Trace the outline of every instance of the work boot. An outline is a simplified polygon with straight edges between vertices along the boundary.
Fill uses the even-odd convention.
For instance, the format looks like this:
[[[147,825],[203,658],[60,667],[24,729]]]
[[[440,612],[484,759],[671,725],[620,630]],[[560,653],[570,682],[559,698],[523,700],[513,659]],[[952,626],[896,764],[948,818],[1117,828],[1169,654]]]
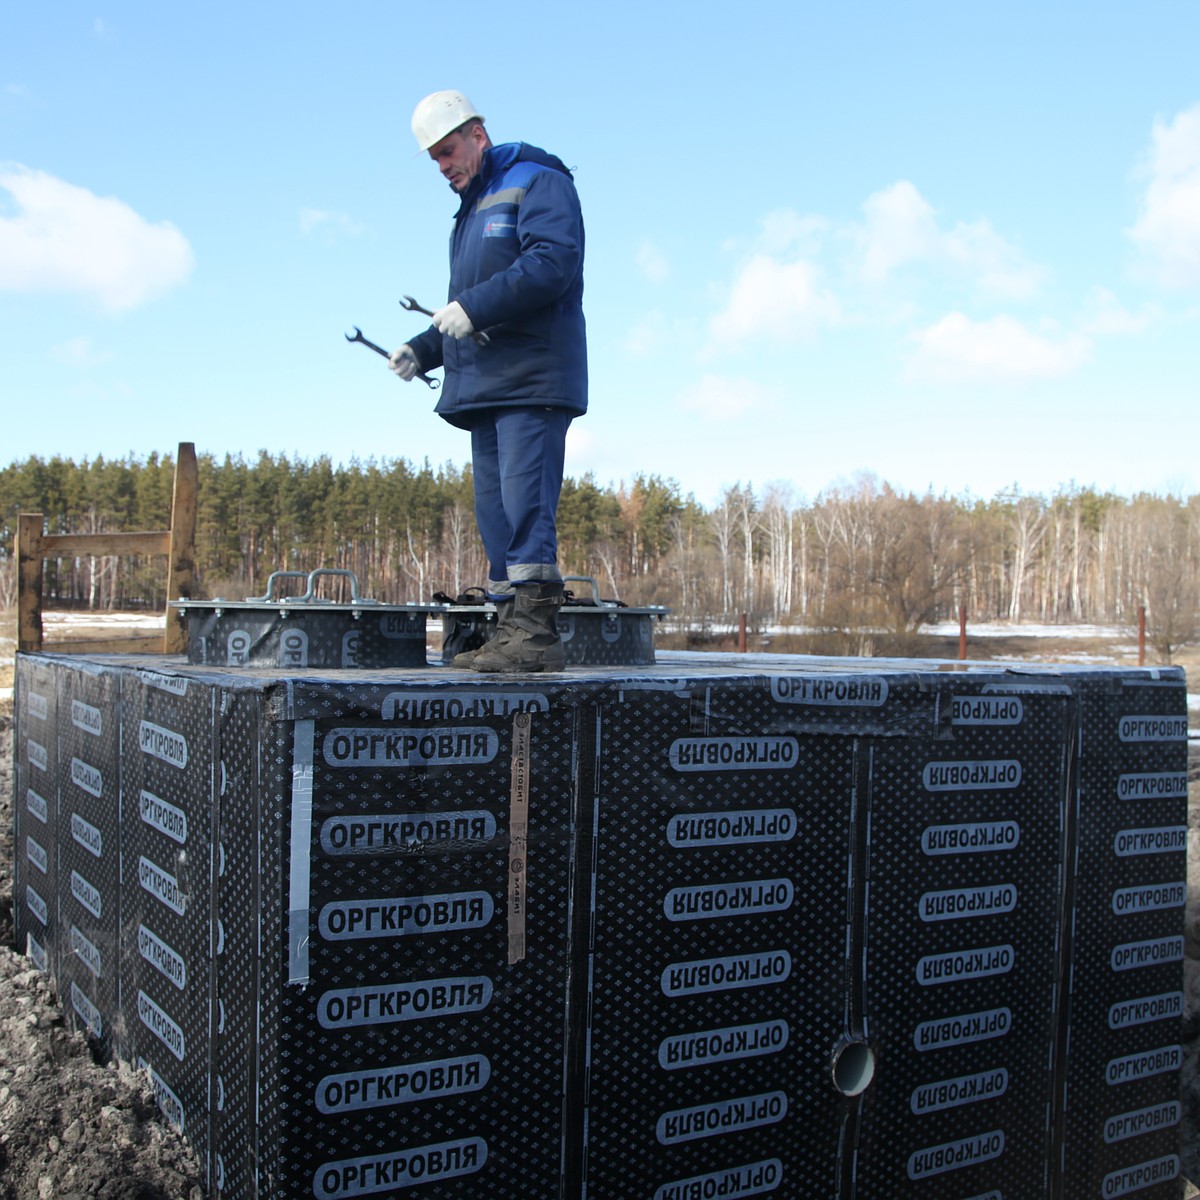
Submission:
[[[563,600],[563,588],[561,580],[521,584],[516,587],[511,619],[506,628],[476,653],[469,665],[474,670],[484,672],[532,672],[561,670],[565,663],[565,655],[556,624],[556,613]]]
[[[509,599],[495,601],[497,616],[496,627],[491,639],[475,649],[462,652],[454,656],[451,665],[456,668],[469,669],[473,668],[477,656],[493,642],[505,635],[512,621],[514,602],[510,597]]]

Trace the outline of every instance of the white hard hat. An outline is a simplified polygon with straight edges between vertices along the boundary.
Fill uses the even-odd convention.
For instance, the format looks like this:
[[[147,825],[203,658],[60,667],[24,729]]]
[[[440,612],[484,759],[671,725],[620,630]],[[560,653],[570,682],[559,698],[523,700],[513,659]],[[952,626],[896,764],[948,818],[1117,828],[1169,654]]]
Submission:
[[[421,100],[414,109],[411,124],[420,151],[424,152],[472,118],[481,122],[485,119],[461,92],[448,90],[432,93]]]

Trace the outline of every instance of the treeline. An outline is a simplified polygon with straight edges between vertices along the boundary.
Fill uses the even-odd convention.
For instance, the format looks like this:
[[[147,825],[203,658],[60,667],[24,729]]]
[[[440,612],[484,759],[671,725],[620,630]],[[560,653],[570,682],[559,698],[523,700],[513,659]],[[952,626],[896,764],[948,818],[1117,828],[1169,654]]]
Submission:
[[[881,632],[900,638],[929,621],[953,619],[964,604],[971,622],[1004,618],[1051,622],[1130,623],[1145,605],[1155,640],[1165,639],[1166,648],[1196,639],[1200,592],[1200,496],[1117,495],[1071,486],[1048,496],[1004,492],[988,500],[901,492],[869,475],[829,488],[808,501],[785,486],[735,485],[709,510],[667,478],[639,475],[632,482],[605,486],[587,475],[566,480],[559,509],[560,560],[564,573],[594,576],[605,595],[640,604],[664,604],[689,625],[726,624],[745,611],[756,624],[787,622],[843,634],[849,652],[872,652]],[[203,596],[238,598],[261,593],[272,570],[353,569],[363,594],[390,603],[428,601],[436,590],[457,594],[487,577],[474,525],[470,469],[382,458],[337,465],[323,457],[311,462],[263,453],[256,458],[200,456],[196,575]],[[169,455],[113,460],[29,459],[0,469],[0,602],[12,603],[14,530],[19,511],[42,511],[50,533],[166,528],[175,463]],[[163,605],[164,571],[153,562],[79,559],[48,563],[44,591],[47,602],[107,608]]]

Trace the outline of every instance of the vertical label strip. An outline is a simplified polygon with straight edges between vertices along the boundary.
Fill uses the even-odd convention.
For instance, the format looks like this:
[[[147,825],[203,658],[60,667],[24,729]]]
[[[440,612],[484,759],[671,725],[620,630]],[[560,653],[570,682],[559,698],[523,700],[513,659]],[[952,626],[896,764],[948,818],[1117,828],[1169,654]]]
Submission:
[[[310,720],[297,720],[294,727],[293,748],[288,918],[288,979],[290,983],[307,983],[309,979],[309,928],[314,722]]]
[[[527,898],[526,870],[527,866],[531,719],[529,713],[517,713],[513,720],[513,733],[509,827],[508,900],[508,964],[524,961],[526,949],[525,943]]]

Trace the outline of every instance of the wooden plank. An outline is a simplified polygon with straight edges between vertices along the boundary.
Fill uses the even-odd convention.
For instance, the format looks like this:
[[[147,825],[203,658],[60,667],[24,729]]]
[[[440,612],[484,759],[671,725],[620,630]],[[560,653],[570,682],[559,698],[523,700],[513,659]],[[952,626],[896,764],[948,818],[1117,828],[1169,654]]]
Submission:
[[[36,651],[41,649],[43,640],[41,613],[42,589],[42,543],[44,519],[42,514],[23,513],[18,515],[16,539],[16,550],[18,573],[18,651]]]
[[[171,535],[170,531],[43,535],[41,540],[43,558],[71,555],[93,556],[169,554]]]
[[[163,638],[161,634],[154,634],[134,637],[90,639],[66,639],[43,643],[41,649],[46,652],[68,654],[96,654],[119,653],[162,654]]]
[[[176,464],[168,555],[167,600],[192,599],[195,575],[195,535],[197,519],[198,469],[194,443],[179,443]],[[162,648],[166,654],[183,653],[186,649],[186,632],[182,612],[168,606]]]
[[[167,598],[190,599],[194,589],[194,550],[197,513],[198,471],[194,443],[179,443],[172,503],[172,524],[170,530],[145,532],[46,535],[43,514],[19,514],[16,544],[18,567],[18,649],[24,651],[50,650],[61,653],[183,653],[186,649],[186,633],[181,612],[168,607],[164,634],[110,639],[64,639],[45,644],[42,620],[42,589],[44,559],[71,556],[107,556],[168,555]]]

